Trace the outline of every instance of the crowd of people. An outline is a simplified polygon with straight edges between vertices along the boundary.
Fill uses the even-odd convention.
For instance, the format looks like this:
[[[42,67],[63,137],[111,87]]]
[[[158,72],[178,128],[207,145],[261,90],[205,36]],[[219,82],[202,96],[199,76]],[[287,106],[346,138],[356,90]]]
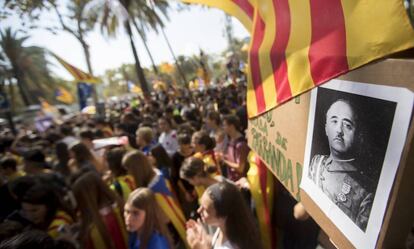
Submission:
[[[242,84],[191,92],[184,89],[153,92],[150,98],[137,98],[107,104],[105,115],[98,117],[82,114],[74,115],[68,119],[57,121],[41,132],[31,127],[19,127],[19,133],[16,137],[9,131],[3,129],[0,142],[0,200],[0,248],[94,248],[98,249],[189,248],[195,249],[214,248],[230,248],[245,249],[275,248],[277,244],[283,244],[285,248],[316,248],[319,227],[305,213],[300,215],[300,206],[282,186],[273,185],[278,197],[268,203],[274,210],[270,226],[280,229],[285,238],[275,240],[276,229],[271,229],[272,244],[265,244],[263,230],[259,228],[260,218],[257,211],[260,207],[252,196],[248,176],[251,152],[246,141],[247,118],[245,98],[246,86]]]

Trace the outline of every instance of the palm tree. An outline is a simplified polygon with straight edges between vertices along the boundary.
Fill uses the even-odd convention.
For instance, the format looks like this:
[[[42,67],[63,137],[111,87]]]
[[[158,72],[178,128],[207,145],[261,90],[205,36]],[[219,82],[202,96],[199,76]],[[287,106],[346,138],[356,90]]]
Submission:
[[[38,97],[50,99],[53,94],[53,79],[50,75],[48,68],[48,63],[45,57],[45,52],[43,48],[32,46],[27,47],[23,45],[29,37],[25,36],[19,37],[18,32],[13,32],[10,27],[0,32],[0,45],[3,64],[7,63],[9,68],[8,70],[10,77],[15,79],[24,104],[25,105],[35,104],[39,102]]]
[[[85,18],[84,15],[85,7],[89,1],[85,0],[74,0],[68,2],[67,9],[67,15],[64,16],[60,11],[58,6],[54,3],[51,4],[57,16],[62,30],[66,31],[72,35],[78,40],[82,47],[84,54],[89,73],[93,76],[93,71],[91,62],[89,46],[85,39],[86,34],[92,30],[96,20],[89,18]]]
[[[6,28],[4,31],[0,31],[0,44],[3,53],[9,62],[10,64],[11,70],[13,77],[17,80],[17,84],[23,101],[26,106],[32,104],[32,100],[30,99],[26,89],[28,89],[26,81],[25,82],[24,71],[22,65],[25,56],[23,44],[28,38],[27,36],[23,37],[17,38],[17,32],[12,32],[11,28]]]
[[[173,50],[169,40],[164,30],[164,26],[160,18],[160,29],[164,39],[166,42],[169,50],[175,62],[177,70],[183,81],[183,84],[186,84],[187,82],[184,72],[181,65],[177,59],[177,58]],[[168,19],[167,11],[169,6],[168,7],[168,3],[163,0],[148,0],[149,3],[152,10],[156,13],[157,10],[165,17]]]
[[[137,75],[144,95],[149,96],[149,91],[147,82],[137,52],[133,39],[133,35],[131,27],[132,13],[132,6],[134,5],[134,1],[128,0],[94,0],[88,4],[87,8],[86,15],[93,19],[97,20],[100,24],[102,33],[103,33],[109,36],[115,36],[121,24],[124,27],[128,35],[131,47],[135,61],[135,66]]]
[[[158,69],[155,64],[151,53],[147,45],[146,40],[146,31],[153,30],[157,32],[160,27],[162,29],[164,25],[163,21],[157,13],[152,5],[152,2],[145,0],[139,0],[135,1],[132,1],[129,10],[130,16],[132,17],[130,20],[141,39],[149,57],[151,61],[154,73],[158,75],[159,74]],[[168,13],[169,5],[168,1],[164,0],[157,0],[155,4],[156,8],[164,17],[168,18]]]

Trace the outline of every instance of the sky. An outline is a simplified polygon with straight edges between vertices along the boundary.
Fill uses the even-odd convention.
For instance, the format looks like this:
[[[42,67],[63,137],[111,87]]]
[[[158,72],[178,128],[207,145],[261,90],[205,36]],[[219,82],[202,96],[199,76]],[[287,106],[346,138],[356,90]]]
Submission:
[[[220,54],[227,46],[227,40],[224,31],[224,24],[225,16],[223,11],[216,9],[201,7],[194,5],[187,10],[178,11],[174,10],[169,13],[169,20],[165,24],[165,31],[176,55],[187,55],[198,54],[201,47],[206,53]],[[93,70],[95,75],[102,75],[105,70],[119,67],[122,63],[132,63],[134,62],[128,37],[123,31],[119,32],[117,38],[105,38],[97,28],[94,31],[88,34],[86,40],[90,47],[91,59]],[[73,36],[66,32],[59,32],[56,36],[45,30],[37,29],[30,32],[30,38],[25,45],[34,45],[44,47],[58,55],[73,65],[87,72],[87,68],[83,52],[80,44]],[[173,62],[173,57],[169,51],[166,43],[162,36],[150,31],[147,35],[147,43],[152,54],[156,64],[163,62]],[[135,35],[135,42],[141,63],[145,67],[150,67],[150,61],[139,37]],[[233,18],[232,20],[234,32],[234,36],[241,39],[250,35],[237,19]],[[51,69],[58,76],[68,80],[73,80],[69,73],[53,59],[49,59],[54,65]],[[20,22],[15,16],[0,24],[0,28],[9,27],[18,28]],[[45,25],[55,22],[55,18],[47,15],[42,18],[42,24]]]

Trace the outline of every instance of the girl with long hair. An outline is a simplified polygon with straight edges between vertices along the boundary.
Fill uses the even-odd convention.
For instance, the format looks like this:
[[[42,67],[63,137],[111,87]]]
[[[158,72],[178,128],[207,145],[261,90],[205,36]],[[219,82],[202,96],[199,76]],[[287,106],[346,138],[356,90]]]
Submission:
[[[172,160],[171,159],[164,148],[163,149],[162,145],[158,144],[150,149],[149,158],[152,162],[153,165],[160,170],[165,178],[170,179],[171,177]]]
[[[81,241],[85,249],[125,249],[127,246],[126,242],[127,236],[121,215],[122,213],[123,203],[122,199],[115,194],[101,179],[97,173],[89,171],[83,174],[76,180],[72,186],[73,191],[78,204],[78,211],[80,212],[81,224]]]
[[[98,172],[102,175],[105,171],[105,169],[101,162],[94,156],[88,148],[87,146],[80,142],[70,146],[69,151],[71,158],[69,162],[69,169],[70,167],[72,173],[75,173],[79,171],[84,169],[93,170]]]
[[[58,142],[55,146],[56,161],[55,162],[53,166],[53,169],[60,174],[65,177],[70,175],[70,170],[68,166],[70,158],[67,144],[63,142]]]
[[[249,249],[253,248],[258,249],[262,248],[260,237],[252,216],[237,186],[227,182],[222,182],[211,185],[206,190],[201,199],[200,208],[197,210],[201,217],[201,219],[205,224],[218,227],[213,237],[210,237],[205,230],[201,221],[189,220],[187,223],[187,241],[192,249],[208,249],[212,248],[229,249]]]
[[[166,249],[171,248],[171,245],[167,227],[161,220],[153,192],[147,188],[138,188],[131,193],[124,207],[124,217],[127,231],[129,232],[128,249]]]
[[[125,148],[119,147],[114,148],[110,149],[105,153],[104,157],[110,171],[110,177],[111,175],[110,184],[110,188],[113,190],[126,201],[130,193],[136,188],[134,180],[132,176],[127,174],[127,170],[122,166],[122,159],[126,152]]]
[[[153,191],[158,205],[169,220],[172,224],[182,240],[185,242],[185,218],[182,209],[172,193],[171,189],[168,185],[167,181],[159,170],[151,166],[149,159],[142,152],[135,150],[127,153],[124,157],[122,162],[123,166],[127,169],[129,174],[133,176],[137,187],[147,187]]]

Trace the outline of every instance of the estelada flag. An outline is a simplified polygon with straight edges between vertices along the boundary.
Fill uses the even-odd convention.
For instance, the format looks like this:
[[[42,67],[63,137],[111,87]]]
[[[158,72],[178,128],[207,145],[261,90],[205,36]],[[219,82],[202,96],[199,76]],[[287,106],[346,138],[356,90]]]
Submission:
[[[66,90],[65,88],[61,87],[59,87],[56,91],[55,93],[56,99],[57,100],[64,103],[69,104],[73,103],[74,99],[71,93]]]
[[[51,53],[65,68],[75,79],[76,82],[91,83],[99,83],[100,81],[99,79],[95,77],[90,74],[85,72],[70,64],[55,54],[53,53]]]
[[[263,113],[286,101],[331,79],[374,60],[396,52],[404,50],[414,46],[414,32],[402,1],[398,0],[307,0],[303,1],[293,0],[257,0],[249,2],[254,8],[254,12],[251,33],[252,37],[249,52],[249,64],[247,102],[249,117],[253,117]],[[186,2],[196,2],[219,8],[230,13],[215,1],[205,0],[182,0]],[[223,0],[219,2],[240,2],[243,0]],[[239,15],[234,15],[243,23]]]
[[[186,243],[186,230],[185,224],[186,222],[184,214],[178,202],[175,198],[169,186],[168,180],[164,178],[160,171],[157,171],[157,174],[149,184],[148,186],[153,192],[158,205],[164,213],[170,220],[183,242]],[[187,245],[187,243],[185,248],[189,248]]]

